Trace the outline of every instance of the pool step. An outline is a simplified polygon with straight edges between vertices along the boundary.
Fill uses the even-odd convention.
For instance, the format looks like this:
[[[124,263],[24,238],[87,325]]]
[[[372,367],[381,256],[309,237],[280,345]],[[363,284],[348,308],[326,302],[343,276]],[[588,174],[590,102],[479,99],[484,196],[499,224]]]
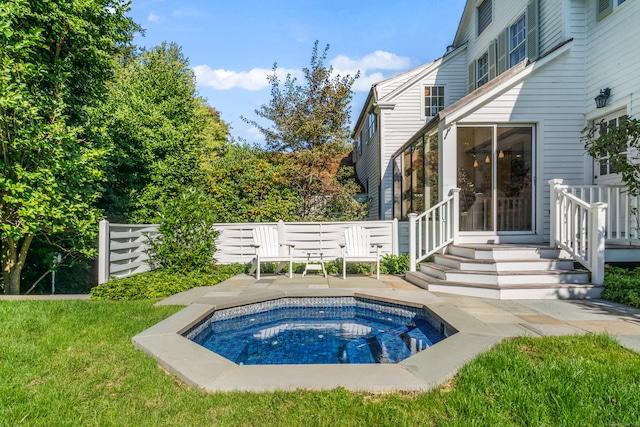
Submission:
[[[396,363],[412,355],[411,351],[397,332],[386,332],[376,336],[381,348],[381,361],[388,363]]]

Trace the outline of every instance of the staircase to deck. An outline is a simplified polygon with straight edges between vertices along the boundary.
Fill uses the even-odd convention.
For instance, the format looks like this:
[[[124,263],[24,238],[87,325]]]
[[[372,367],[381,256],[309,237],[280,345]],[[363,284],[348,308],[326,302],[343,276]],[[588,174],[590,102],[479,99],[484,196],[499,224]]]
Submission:
[[[419,271],[406,273],[406,280],[430,291],[496,299],[547,299],[570,298],[574,299],[599,297],[603,289],[602,285],[594,285],[589,282],[590,276],[588,271],[576,269],[574,261],[565,251],[544,246],[507,244],[489,245],[449,245],[445,254],[436,253],[432,256],[433,261],[419,263]]]

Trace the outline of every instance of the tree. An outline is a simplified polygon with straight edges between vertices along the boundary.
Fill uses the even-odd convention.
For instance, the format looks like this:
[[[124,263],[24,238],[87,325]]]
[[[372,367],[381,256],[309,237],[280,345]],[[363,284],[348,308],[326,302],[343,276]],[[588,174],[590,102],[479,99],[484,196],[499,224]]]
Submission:
[[[350,102],[353,95],[351,88],[358,76],[334,76],[333,68],[325,66],[329,45],[319,54],[317,40],[313,48],[310,67],[303,69],[305,83],[298,86],[296,78],[288,74],[283,84],[277,74],[277,65],[274,64],[273,73],[268,78],[271,88],[271,99],[268,105],[263,105],[254,112],[259,116],[272,122],[270,127],[264,126],[255,121],[242,117],[244,121],[254,126],[264,135],[267,147],[272,150],[283,153],[281,159],[292,187],[296,189],[301,200],[298,210],[300,217],[305,220],[327,219],[327,212],[344,203],[355,203],[352,199],[356,186],[348,186],[336,179],[337,167],[351,149],[349,128]]]
[[[284,167],[278,162],[278,154],[264,151],[260,148],[232,143],[225,147],[206,164],[206,172],[211,199],[210,208],[215,214],[216,222],[265,222],[282,220],[287,221],[299,220],[297,213],[299,203],[299,199],[295,190],[291,189],[287,180]]]
[[[623,182],[627,185],[630,194],[634,196],[640,195],[640,143],[640,120],[624,115],[617,124],[601,122],[585,128],[582,132],[582,137],[587,153],[595,159],[606,159],[615,173],[619,173]]]
[[[2,147],[0,162],[0,232],[4,293],[19,294],[21,274],[31,244],[37,235],[54,241],[60,249],[89,254],[93,252],[92,238],[100,213],[93,207],[102,173],[101,168],[104,152],[99,131],[93,127],[90,118],[104,96],[106,83],[111,76],[119,57],[126,55],[137,26],[126,14],[129,10],[128,3],[117,0],[86,0],[82,2],[6,0],[0,4],[0,140]]]
[[[112,146],[108,158],[107,174],[108,178],[104,196],[100,204],[110,220],[125,221],[157,221],[162,207],[188,187],[200,187],[204,185],[201,163],[209,158],[226,140],[229,128],[220,119],[219,114],[197,95],[194,75],[179,46],[174,43],[164,44],[142,52],[125,62],[115,75],[104,110],[100,112]]]

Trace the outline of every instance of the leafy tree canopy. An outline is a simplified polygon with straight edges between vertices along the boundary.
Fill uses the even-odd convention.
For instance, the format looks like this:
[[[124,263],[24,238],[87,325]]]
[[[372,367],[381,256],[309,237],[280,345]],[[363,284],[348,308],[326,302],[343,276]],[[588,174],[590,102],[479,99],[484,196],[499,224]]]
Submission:
[[[128,3],[117,0],[85,0],[81,2],[6,0],[0,4],[0,142],[0,233],[4,292],[15,294],[20,292],[20,275],[30,246],[35,236],[64,236],[57,243],[60,249],[77,251],[87,254],[92,252],[92,241],[99,213],[93,206],[102,174],[101,161],[105,150],[98,135],[90,121],[91,113],[99,106],[105,92],[105,86],[119,58],[127,55],[134,32],[139,29],[127,15]]]
[[[217,112],[206,104],[196,93],[195,77],[179,46],[174,43],[165,43],[130,59],[118,70],[111,86],[105,110],[101,112],[112,146],[108,159],[108,184],[101,204],[110,220],[147,222],[157,220],[161,207],[187,187],[202,185],[202,162],[207,161],[226,140],[229,128],[221,121]]]
[[[279,159],[290,187],[296,190],[300,199],[297,211],[299,217],[303,220],[360,219],[364,210],[352,198],[359,187],[354,179],[349,180],[344,177],[354,174],[347,172],[338,177],[338,167],[351,150],[349,126],[350,104],[353,95],[352,86],[358,76],[336,76],[332,67],[325,66],[329,45],[319,54],[317,40],[312,51],[310,67],[303,69],[304,83],[300,84],[289,73],[283,83],[277,75],[277,64],[273,68],[273,73],[268,78],[271,85],[271,101],[254,111],[258,116],[271,122],[271,126],[264,126],[254,120],[242,119],[254,126],[263,134],[268,148],[282,154]]]
[[[265,151],[257,147],[251,147],[247,145],[230,144],[206,165],[206,172],[211,200],[211,209],[215,213],[217,222],[266,222],[282,220],[287,221],[300,220],[297,212],[300,201],[296,192],[289,184],[284,168],[278,161],[278,154]]]

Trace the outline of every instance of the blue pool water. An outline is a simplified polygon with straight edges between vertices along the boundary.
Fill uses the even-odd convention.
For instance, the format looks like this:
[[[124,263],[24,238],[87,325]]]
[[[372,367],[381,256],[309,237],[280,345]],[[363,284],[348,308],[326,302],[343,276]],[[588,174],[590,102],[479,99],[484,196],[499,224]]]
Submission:
[[[263,303],[215,312],[185,334],[191,340],[238,364],[251,365],[278,364],[396,363],[444,339],[443,333],[432,326],[427,312],[423,309],[353,297],[338,297],[334,298],[284,298]]]

